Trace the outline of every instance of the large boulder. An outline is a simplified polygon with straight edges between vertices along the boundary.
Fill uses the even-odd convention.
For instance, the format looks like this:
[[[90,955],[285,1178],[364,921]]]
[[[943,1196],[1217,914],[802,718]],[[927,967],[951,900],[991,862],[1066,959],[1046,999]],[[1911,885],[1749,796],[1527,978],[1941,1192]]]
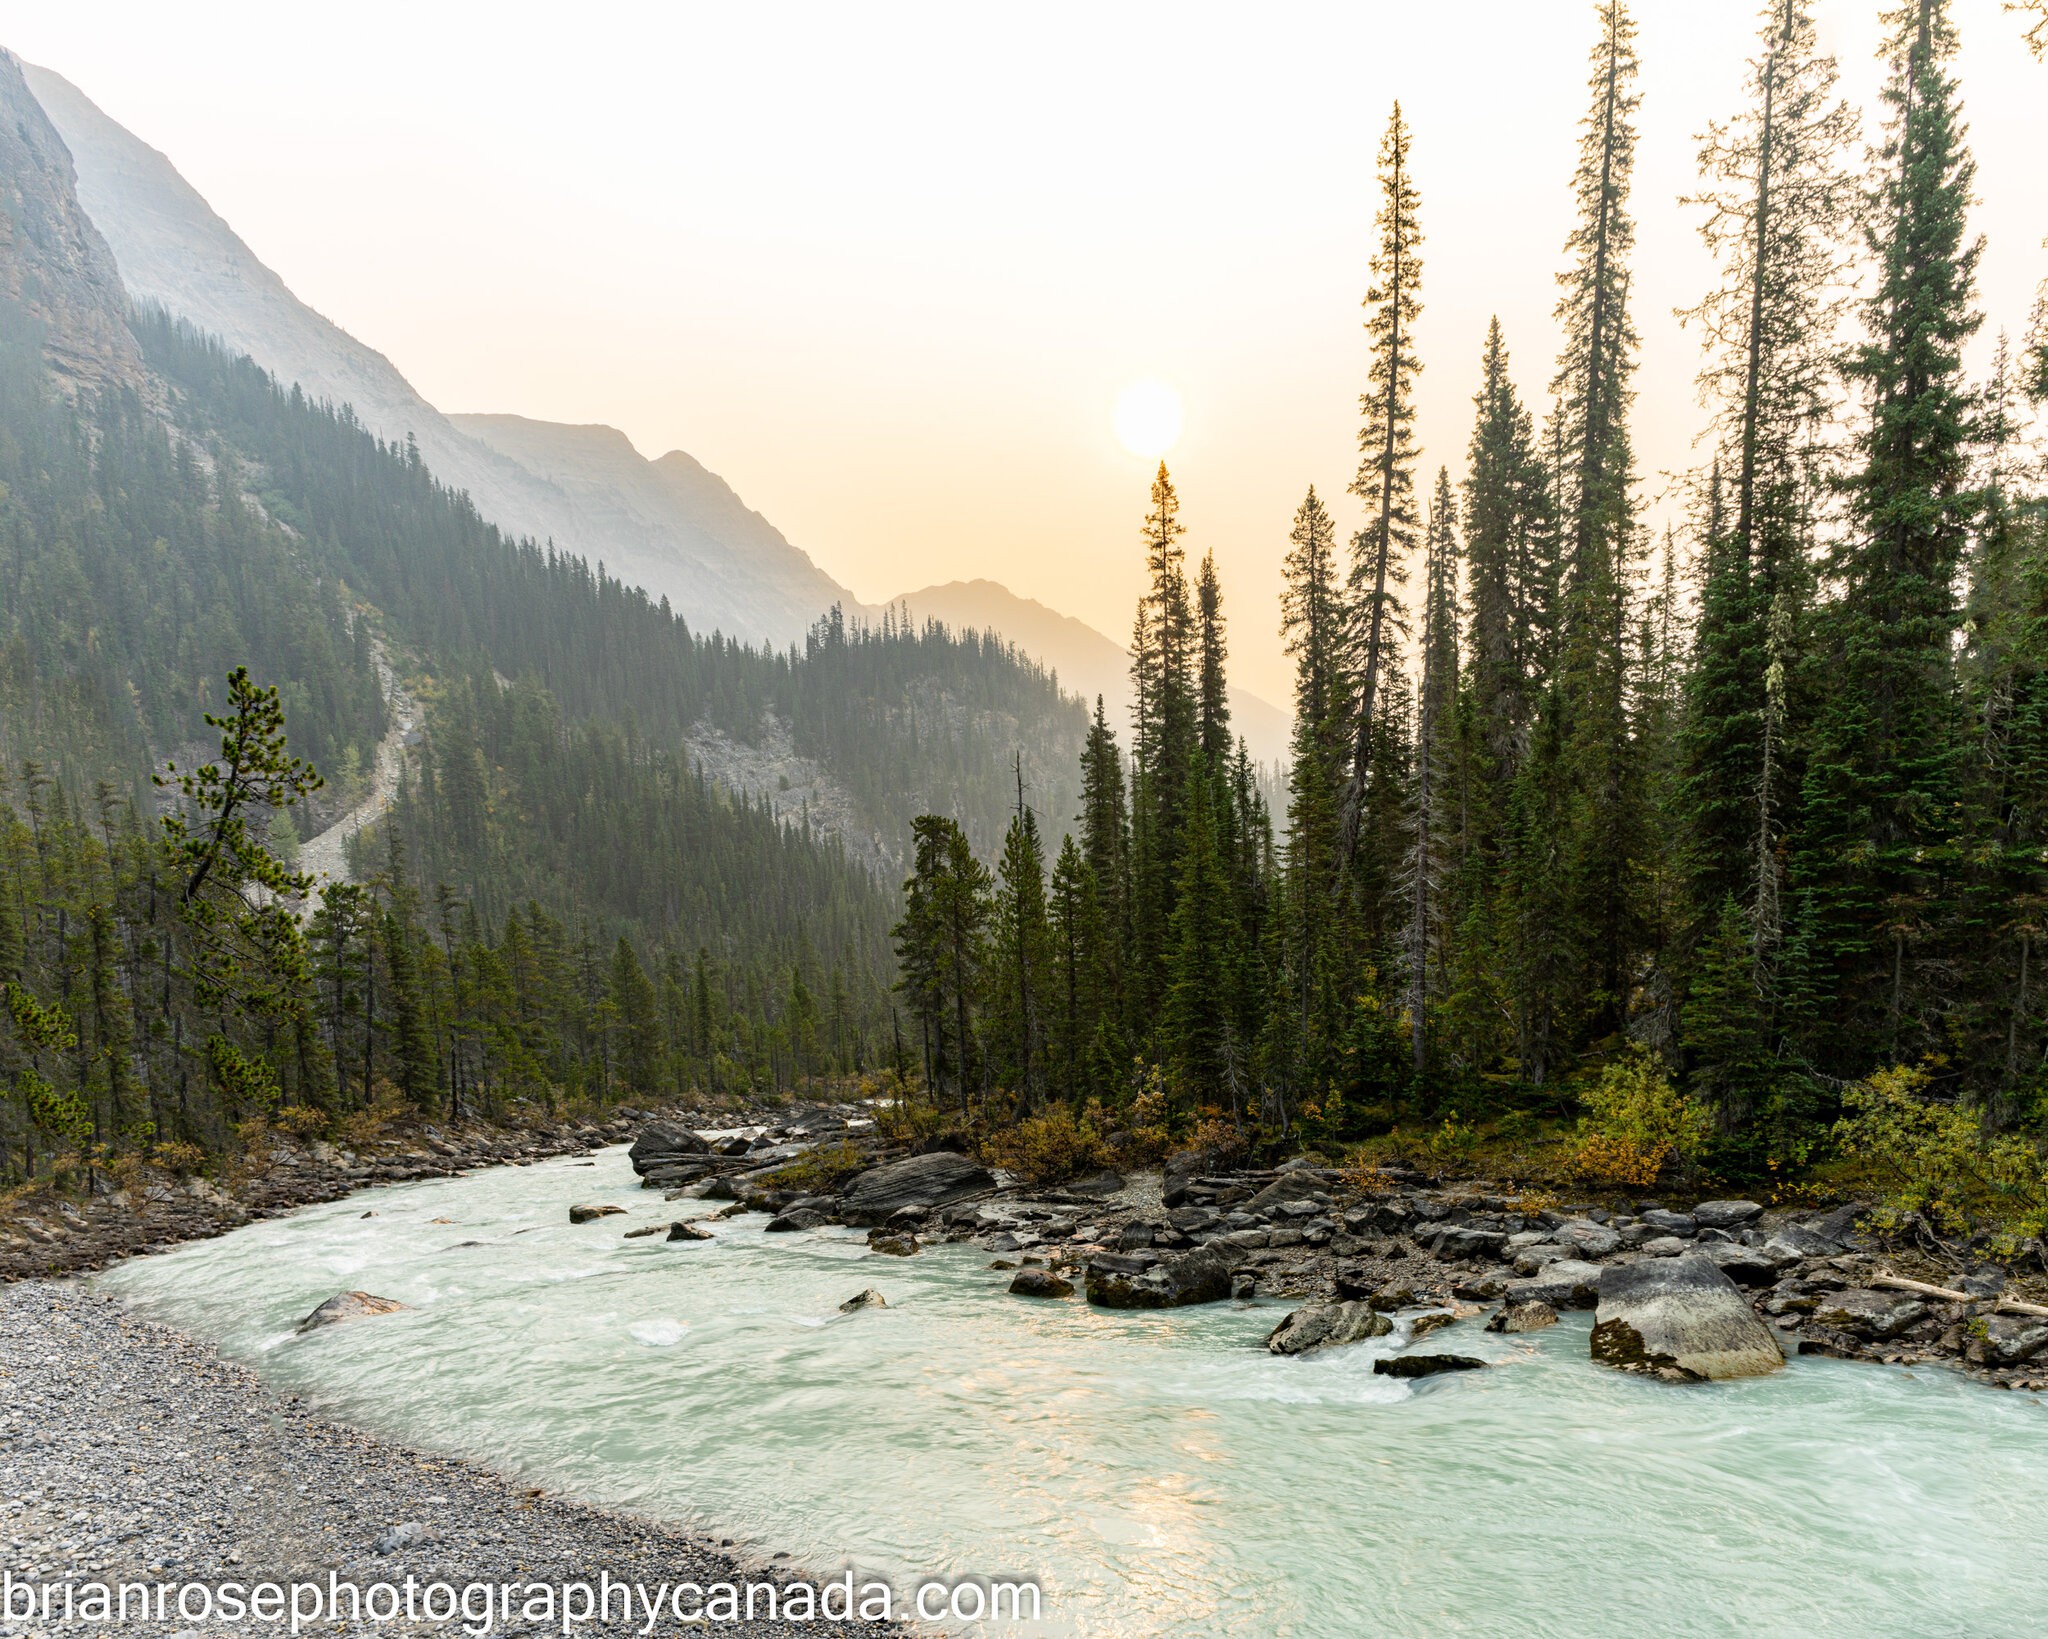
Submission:
[[[1550,1231],[1552,1243],[1565,1247],[1581,1259],[1590,1261],[1608,1257],[1620,1249],[1622,1238],[1616,1230],[1588,1218],[1572,1219]]]
[[[584,1205],[571,1205],[569,1212],[569,1222],[579,1225],[587,1223],[606,1217],[623,1214],[625,1209],[611,1204]]]
[[[1596,1306],[1603,1273],[1602,1266],[1574,1259],[1560,1259],[1546,1264],[1535,1277],[1507,1282],[1504,1297],[1509,1304],[1543,1302],[1555,1309],[1590,1309]]]
[[[1753,1248],[1737,1242],[1713,1242],[1698,1246],[1695,1255],[1706,1258],[1739,1286],[1763,1287],[1775,1284],[1781,1264],[1797,1260],[1797,1253],[1775,1252],[1767,1248]]]
[[[656,1122],[645,1127],[628,1151],[629,1160],[635,1172],[643,1178],[659,1170],[669,1170],[686,1161],[697,1161],[710,1155],[710,1145],[690,1129],[669,1122]]]
[[[1641,1221],[1657,1230],[1661,1235],[1691,1237],[1697,1232],[1698,1224],[1691,1214],[1676,1212],[1661,1208],[1648,1208],[1641,1213]]]
[[[1815,1326],[1862,1339],[1876,1341],[1889,1339],[1928,1316],[1930,1310],[1927,1303],[1912,1293],[1854,1288],[1823,1294],[1810,1317]]]
[[[1544,1329],[1557,1323],[1557,1313],[1551,1305],[1539,1301],[1505,1305],[1487,1321],[1485,1329],[1489,1332],[1515,1334]]]
[[[1594,1360],[1622,1370],[1646,1373],[1677,1381],[1719,1380],[1768,1374],[1784,1366],[1784,1354],[1735,1284],[1707,1257],[1689,1254],[1609,1266],[1602,1271],[1590,1351]]]
[[[1041,1298],[1063,1298],[1071,1295],[1075,1289],[1071,1283],[1049,1270],[1037,1267],[1029,1267],[1018,1270],[1008,1289],[1014,1295]]]
[[[1211,1245],[1179,1255],[1162,1257],[1146,1252],[1100,1254],[1089,1263],[1086,1274],[1087,1301],[1101,1307],[1125,1309],[1151,1309],[1227,1300],[1231,1295],[1231,1270],[1227,1257]]]
[[[330,1325],[400,1311],[408,1307],[402,1303],[360,1291],[352,1291],[339,1294],[318,1306],[301,1321],[296,1329],[302,1333]]]
[[[1506,1232],[1460,1225],[1443,1228],[1435,1235],[1431,1244],[1436,1257],[1445,1261],[1492,1259],[1501,1256],[1505,1249],[1507,1238]]]
[[[1698,1226],[1705,1229],[1735,1230],[1760,1218],[1765,1208],[1759,1203],[1747,1200],[1714,1200],[1700,1203],[1693,1208],[1691,1215]]]
[[[987,1192],[995,1186],[992,1174],[972,1159],[946,1150],[889,1162],[858,1174],[843,1187],[841,1214],[851,1224],[879,1225],[906,1207],[933,1208]]]
[[[1392,1323],[1388,1316],[1364,1302],[1352,1301],[1308,1306],[1289,1313],[1269,1335],[1265,1345],[1270,1352],[1281,1355],[1296,1355],[1391,1333]]]
[[[2048,1349],[2048,1322],[2034,1316],[2000,1315],[1989,1318],[1985,1324],[1984,1344],[1989,1357],[1998,1364],[2011,1365],[2034,1359]]]

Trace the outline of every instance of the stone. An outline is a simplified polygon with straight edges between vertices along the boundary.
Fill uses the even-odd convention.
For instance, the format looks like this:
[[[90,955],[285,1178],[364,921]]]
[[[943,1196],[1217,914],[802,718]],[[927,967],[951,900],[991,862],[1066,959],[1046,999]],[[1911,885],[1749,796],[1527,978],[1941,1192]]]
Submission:
[[[1439,1311],[1418,1314],[1410,1320],[1410,1341],[1418,1341],[1426,1335],[1455,1323],[1458,1317],[1453,1314]]]
[[[1929,1306],[1913,1294],[1861,1288],[1851,1288],[1821,1295],[1811,1315],[1815,1326],[1867,1340],[1882,1340],[1894,1337],[1930,1314]]]
[[[766,1225],[766,1233],[782,1233],[813,1230],[830,1222],[826,1214],[814,1208],[806,1207],[793,1207],[779,1213]]]
[[[710,1233],[686,1222],[678,1221],[670,1224],[666,1238],[669,1242],[683,1241],[708,1241],[715,1238]]]
[[[1148,1223],[1138,1222],[1125,1225],[1119,1232],[1115,1245],[1118,1250],[1131,1250],[1152,1247],[1155,1243],[1155,1226]]]
[[[1481,1369],[1488,1365],[1486,1361],[1472,1357],[1448,1354],[1426,1353],[1375,1360],[1373,1368],[1375,1374],[1407,1379],[1420,1378],[1444,1373]]]
[[[1780,1261],[1760,1248],[1753,1248],[1731,1240],[1700,1245],[1696,1253],[1711,1262],[1739,1286],[1762,1287],[1773,1285],[1777,1280]]]
[[[1958,1279],[1953,1283],[1955,1289],[1979,1300],[1995,1299],[2003,1293],[2008,1283],[2006,1272],[1994,1265],[1986,1265]]]
[[[1602,1267],[1582,1261],[1565,1259],[1548,1263],[1537,1276],[1507,1283],[1505,1298],[1509,1303],[1544,1302],[1557,1309],[1591,1309],[1597,1306]]]
[[[657,1224],[625,1231],[623,1238],[628,1239],[644,1238],[664,1233],[670,1226]]]
[[[852,1313],[871,1308],[888,1308],[886,1300],[879,1292],[872,1288],[867,1288],[839,1305],[839,1311],[843,1313]]]
[[[405,1310],[408,1306],[400,1302],[360,1291],[348,1291],[327,1300],[310,1312],[295,1329],[302,1334],[324,1326]]]
[[[1692,1216],[1699,1227],[1705,1229],[1733,1230],[1748,1224],[1761,1217],[1764,1209],[1760,1203],[1747,1200],[1716,1200],[1700,1203],[1693,1208]]]
[[[2033,1359],[2048,1347],[2048,1321],[2032,1316],[1998,1315],[1985,1321],[1985,1339],[1992,1357],[2000,1365],[2010,1365]]]
[[[644,1177],[652,1172],[688,1158],[709,1156],[712,1147],[694,1132],[674,1123],[656,1122],[643,1129],[628,1151],[628,1158],[636,1174]]]
[[[1847,1203],[1824,1214],[1805,1220],[1803,1227],[1838,1247],[1845,1244],[1857,1221],[1867,1209],[1862,1203]]]
[[[905,1257],[916,1255],[921,1249],[921,1245],[915,1236],[904,1234],[892,1234],[876,1231],[870,1233],[867,1243],[871,1252],[882,1255]]]
[[[388,1528],[375,1539],[373,1548],[378,1555],[385,1556],[435,1541],[434,1533],[420,1522],[404,1522]]]
[[[1284,1173],[1262,1189],[1247,1203],[1246,1210],[1255,1213],[1296,1201],[1308,1202],[1312,1196],[1325,1193],[1319,1179],[1304,1172],[1295,1171]]]
[[[1250,1301],[1256,1294],[1257,1283],[1255,1275],[1249,1272],[1238,1272],[1232,1275],[1231,1296],[1234,1301]]]
[[[1434,1240],[1433,1251],[1438,1259],[1447,1261],[1465,1259],[1495,1258],[1503,1253],[1508,1237],[1504,1232],[1461,1226],[1452,1226],[1441,1231]]]
[[[1556,1324],[1557,1312],[1551,1305],[1537,1300],[1506,1305],[1489,1318],[1484,1329],[1490,1332],[1513,1334],[1537,1330]]]
[[[1549,1263],[1564,1260],[1580,1261],[1574,1252],[1554,1243],[1546,1241],[1519,1249],[1512,1260],[1517,1274],[1525,1278],[1535,1276]]]
[[[578,1225],[615,1215],[623,1215],[625,1209],[615,1205],[574,1205],[569,1210],[569,1222]]]
[[[1783,1368],[1784,1354],[1731,1278],[1707,1256],[1689,1255],[1609,1266],[1601,1272],[1590,1358],[1614,1368],[1682,1381],[1705,1381],[1764,1375]]]
[[[1121,1175],[1112,1170],[1106,1169],[1069,1182],[1062,1186],[1063,1193],[1079,1195],[1099,1199],[1119,1193],[1125,1186],[1125,1181]]]
[[[1552,1242],[1568,1249],[1571,1255],[1590,1261],[1607,1257],[1619,1250],[1622,1243],[1620,1234],[1612,1228],[1588,1218],[1569,1220],[1552,1231]]]
[[[1086,1276],[1087,1301],[1102,1307],[1126,1309],[1152,1309],[1226,1300],[1231,1294],[1231,1270],[1228,1260],[1213,1244],[1159,1259],[1133,1269],[1128,1265],[1146,1254],[1100,1254],[1089,1263]]]
[[[1683,1254],[1689,1249],[1686,1241],[1674,1235],[1663,1235],[1643,1243],[1640,1250],[1652,1257],[1675,1257]]]
[[[853,1177],[844,1187],[841,1198],[842,1213],[848,1223],[883,1224],[893,1214],[909,1206],[930,1208],[954,1203],[993,1190],[994,1177],[973,1159],[946,1150],[908,1157],[871,1168]]]
[[[1042,1298],[1064,1298],[1072,1295],[1075,1289],[1072,1283],[1042,1268],[1024,1268],[1017,1272],[1008,1289],[1014,1295]]]
[[[1368,1300],[1373,1308],[1385,1311],[1396,1310],[1414,1305],[1417,1300],[1416,1295],[1410,1287],[1397,1284],[1387,1284],[1378,1287],[1371,1294]]]
[[[1291,1356],[1389,1334],[1393,1330],[1390,1318],[1363,1302],[1350,1301],[1330,1304],[1309,1305],[1288,1314],[1266,1338],[1266,1348],[1273,1354]]]
[[[1696,1233],[1698,1224],[1691,1214],[1677,1212],[1653,1207],[1643,1209],[1640,1215],[1641,1221],[1666,1235],[1680,1237],[1689,1237]]]
[[[1480,1302],[1492,1302],[1504,1296],[1508,1283],[1507,1277],[1498,1272],[1487,1272],[1469,1280],[1459,1282],[1453,1286],[1453,1295],[1458,1298]]]
[[[1780,1226],[1766,1239],[1763,1250],[1779,1257],[1782,1262],[1832,1256],[1840,1249],[1837,1243],[1800,1224],[1793,1223]]]

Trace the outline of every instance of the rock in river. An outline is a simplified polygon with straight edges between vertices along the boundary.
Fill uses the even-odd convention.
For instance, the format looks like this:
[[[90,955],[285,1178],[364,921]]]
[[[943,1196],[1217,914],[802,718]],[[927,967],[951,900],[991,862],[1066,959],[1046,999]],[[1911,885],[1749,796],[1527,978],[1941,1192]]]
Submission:
[[[708,1155],[711,1147],[693,1131],[672,1123],[656,1122],[644,1129],[628,1151],[629,1160],[636,1174],[645,1177],[651,1172],[669,1167],[686,1159]]]
[[[1589,1309],[1596,1306],[1602,1274],[1601,1266],[1575,1259],[1558,1259],[1545,1264],[1535,1277],[1507,1282],[1505,1297],[1510,1304],[1544,1301],[1556,1309]]]
[[[1375,1374],[1401,1378],[1420,1378],[1441,1373],[1481,1369],[1487,1365],[1486,1361],[1473,1357],[1435,1353],[1396,1356],[1375,1361],[1373,1367]]]
[[[1504,1306],[1487,1321],[1485,1330],[1498,1333],[1522,1333],[1545,1328],[1557,1323],[1557,1312],[1550,1304],[1539,1301],[1525,1301]]]
[[[1393,1329],[1389,1317],[1362,1300],[1308,1306],[1289,1313],[1266,1338],[1266,1349],[1278,1355],[1295,1355],[1388,1334]]]
[[[1071,1283],[1043,1268],[1029,1267],[1018,1271],[1008,1289],[1014,1295],[1044,1298],[1063,1298],[1071,1295],[1075,1289]]]
[[[574,1205],[569,1210],[569,1221],[573,1224],[584,1224],[603,1217],[623,1214],[624,1209],[617,1205]]]
[[[1815,1308],[1811,1317],[1816,1326],[1868,1340],[1887,1340],[1930,1314],[1929,1305],[1911,1293],[1855,1288],[1825,1294]]]
[[[338,1295],[321,1304],[299,1323],[297,1330],[302,1333],[327,1325],[399,1311],[408,1307],[399,1302],[360,1291],[350,1291]]]
[[[1150,1309],[1226,1300],[1231,1296],[1231,1270],[1227,1258],[1213,1247],[1204,1247],[1179,1255],[1162,1257],[1146,1252],[1100,1254],[1087,1265],[1086,1299],[1097,1306],[1126,1309]]]
[[[888,1308],[886,1300],[879,1292],[872,1288],[867,1288],[838,1306],[841,1313],[852,1313],[869,1308]]]
[[[1784,1354],[1733,1282],[1706,1256],[1689,1255],[1608,1266],[1600,1275],[1598,1307],[1590,1345],[1591,1358],[1612,1367],[1683,1381],[1717,1380],[1768,1374],[1784,1366]]]
[[[936,1207],[984,1193],[994,1187],[993,1175],[972,1159],[946,1150],[885,1163],[856,1175],[845,1187],[842,1203],[843,1216],[849,1223],[879,1225],[904,1207]]]
[[[668,1227],[667,1241],[706,1241],[715,1239],[710,1233],[684,1221],[676,1221]]]
[[[870,1233],[868,1244],[871,1251],[877,1254],[904,1257],[916,1255],[920,1250],[920,1243],[914,1235],[877,1232]]]

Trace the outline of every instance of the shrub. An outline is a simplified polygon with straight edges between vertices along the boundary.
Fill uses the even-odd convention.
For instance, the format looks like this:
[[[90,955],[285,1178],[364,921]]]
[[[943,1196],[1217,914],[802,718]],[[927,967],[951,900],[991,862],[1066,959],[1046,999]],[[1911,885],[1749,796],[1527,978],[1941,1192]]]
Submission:
[[[301,1140],[324,1131],[328,1123],[328,1115],[316,1108],[302,1104],[292,1104],[279,1107],[271,1117],[271,1125]]]
[[[1061,1104],[991,1136],[982,1146],[983,1158],[1036,1184],[1056,1183],[1105,1166],[1108,1158],[1101,1132],[1087,1114],[1079,1116]]]
[[[1476,1148],[1478,1140],[1476,1129],[1468,1123],[1462,1121],[1454,1108],[1447,1113],[1438,1127],[1424,1140],[1423,1149],[1429,1158],[1437,1163],[1461,1162],[1469,1158]]]
[[[842,1140],[835,1144],[817,1147],[766,1175],[763,1182],[771,1188],[789,1189],[808,1194],[825,1193],[867,1165],[863,1152],[852,1141]]]
[[[1581,1123],[1578,1144],[1568,1162],[1568,1170],[1587,1180],[1636,1187],[1649,1186],[1672,1159],[1691,1160],[1708,1144],[1714,1131],[1708,1108],[1674,1089],[1651,1050],[1636,1044],[1622,1060],[1608,1065],[1583,1097],[1589,1111]]]
[[[1931,1077],[1922,1069],[1895,1065],[1847,1088],[1842,1099],[1847,1113],[1837,1122],[1834,1135],[1845,1153],[1870,1163],[1888,1187],[1874,1215],[1881,1226],[1894,1226],[1916,1212],[1941,1231],[1962,1232],[1974,1228],[1980,1215],[2000,1225],[2008,1242],[2048,1233],[2048,1163],[2034,1143],[2021,1135],[1989,1133],[1976,1110],[1925,1096]]]
[[[206,1154],[198,1145],[182,1140],[169,1140],[155,1144],[151,1158],[155,1165],[180,1177],[197,1173],[206,1162]]]

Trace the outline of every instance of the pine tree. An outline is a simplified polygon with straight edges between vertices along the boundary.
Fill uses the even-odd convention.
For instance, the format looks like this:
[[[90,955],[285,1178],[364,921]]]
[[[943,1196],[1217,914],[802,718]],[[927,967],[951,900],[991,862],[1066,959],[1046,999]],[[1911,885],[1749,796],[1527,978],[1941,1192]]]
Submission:
[[[1723,281],[1687,317],[1701,323],[1708,354],[1700,385],[1715,411],[1719,456],[1710,493],[1698,652],[1694,659],[1683,774],[1694,925],[1704,933],[1731,897],[1747,908],[1758,989],[1768,997],[1783,930],[1783,837],[1795,822],[1795,777],[1788,767],[1786,680],[1811,599],[1807,560],[1819,490],[1823,425],[1832,407],[1833,334],[1845,288],[1844,240],[1853,198],[1841,156],[1857,132],[1854,112],[1835,96],[1835,63],[1817,50],[1812,19],[1797,0],[1776,0],[1765,17],[1761,53],[1749,66],[1747,111],[1732,124],[1710,126],[1701,150],[1703,238],[1722,263]]]
[[[1889,125],[1873,202],[1872,248],[1878,262],[1877,285],[1864,310],[1868,339],[1852,353],[1848,370],[1871,404],[1848,481],[1854,531],[1826,564],[1839,592],[1821,624],[1816,710],[1794,869],[1812,971],[1802,980],[1821,996],[1819,1058],[1831,1074],[1855,1075],[1947,1044],[1940,1025],[1955,916],[1957,820],[1964,738],[1952,656],[1957,620],[1956,582],[1980,499],[1971,486],[1969,454],[1977,407],[1962,373],[1961,349],[1980,321],[1971,304],[1979,245],[1965,236],[1974,167],[1965,149],[1957,88],[1947,68],[1957,45],[1944,0],[1917,0],[1890,15]]]
[[[1409,914],[1404,953],[1407,968],[1412,1070],[1419,1089],[1426,1070],[1426,1025],[1432,991],[1432,966],[1437,967],[1437,990],[1441,992],[1445,954],[1439,895],[1445,870],[1447,789],[1454,755],[1452,713],[1459,686],[1456,590],[1457,571],[1456,512],[1447,469],[1440,469],[1427,526],[1420,678],[1413,769],[1413,837],[1406,862]]]
[[[1197,742],[1210,769],[1221,769],[1227,765],[1231,751],[1230,712],[1225,671],[1227,652],[1221,590],[1212,554],[1204,554],[1196,585],[1198,680],[1199,693]]]
[[[1052,995],[1052,946],[1047,914],[1043,849],[1034,813],[1025,802],[1020,757],[1015,768],[1017,804],[998,868],[993,923],[991,963],[999,977],[991,1001],[991,1045],[1010,1085],[1028,1110],[1042,1101],[1046,1083],[1045,1014]]]
[[[1396,640],[1404,633],[1398,595],[1406,558],[1415,545],[1413,383],[1421,367],[1412,334],[1420,314],[1419,199],[1411,173],[1410,133],[1396,102],[1380,151],[1381,209],[1375,220],[1381,241],[1370,266],[1373,281],[1365,299],[1371,354],[1368,392],[1362,396],[1361,464],[1351,490],[1368,505],[1369,525],[1354,538],[1350,588],[1357,671],[1350,766],[1341,812],[1343,850],[1347,859],[1356,855],[1364,817],[1384,678],[1393,661]]]
[[[1166,980],[1165,961],[1191,790],[1189,769],[1198,744],[1194,617],[1185,573],[1178,499],[1163,461],[1154,479],[1143,531],[1149,588],[1138,615],[1133,640],[1134,723],[1133,728],[1131,962],[1126,973],[1136,1024],[1154,1019]]]

